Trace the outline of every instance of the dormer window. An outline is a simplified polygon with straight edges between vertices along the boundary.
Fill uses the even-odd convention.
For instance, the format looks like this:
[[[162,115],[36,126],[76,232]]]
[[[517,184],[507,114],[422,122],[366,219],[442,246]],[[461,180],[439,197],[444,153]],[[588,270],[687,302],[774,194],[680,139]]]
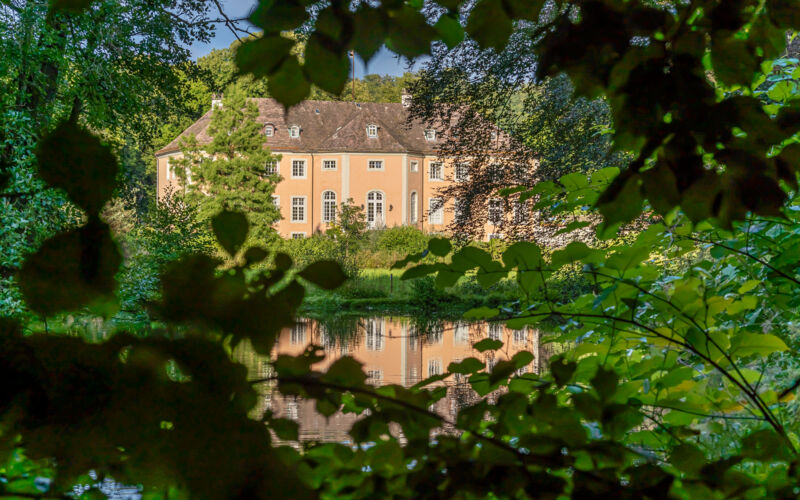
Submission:
[[[491,131],[491,140],[493,141],[497,139],[497,132],[495,131]]]
[[[376,138],[378,129],[377,125],[371,124],[369,125],[368,125],[366,129],[367,137],[370,138]]]
[[[271,125],[267,125],[264,132],[265,136],[270,137],[272,137],[274,134],[274,127]]]
[[[296,125],[289,127],[289,136],[292,138],[299,138],[300,134],[300,127]]]
[[[428,141],[435,141],[436,139],[436,133],[435,129],[425,129],[424,135],[427,142]]]

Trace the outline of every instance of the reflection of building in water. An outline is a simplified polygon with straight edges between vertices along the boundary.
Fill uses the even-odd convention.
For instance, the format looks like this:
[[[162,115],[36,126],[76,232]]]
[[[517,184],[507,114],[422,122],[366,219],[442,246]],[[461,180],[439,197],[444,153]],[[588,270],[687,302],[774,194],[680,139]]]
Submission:
[[[528,330],[512,330],[499,323],[471,324],[462,322],[427,325],[423,333],[405,318],[363,318],[356,330],[349,335],[332,335],[325,326],[311,320],[301,320],[291,328],[285,328],[279,336],[273,355],[299,355],[311,344],[323,347],[327,357],[315,366],[315,370],[325,371],[336,360],[344,356],[351,356],[362,364],[368,383],[375,385],[396,384],[409,387],[428,377],[446,372],[448,365],[470,357],[479,358],[491,370],[497,362],[510,358],[519,351],[529,351],[535,356],[530,365],[520,368],[517,373],[539,373],[547,355],[539,342],[539,332]],[[314,402],[283,396],[274,392],[270,384],[262,384],[262,398],[253,416],[258,419],[269,408],[276,417],[289,418],[298,422],[302,439],[333,441],[347,441],[349,430],[358,417],[354,415],[338,413],[326,419],[315,411]],[[448,385],[447,396],[435,404],[433,410],[452,420],[460,408],[476,400],[477,396],[470,388],[465,377],[457,375],[438,383]],[[246,365],[251,379],[264,378],[270,376],[270,368],[266,358],[255,354],[249,347],[242,345],[235,352],[236,359]],[[485,337],[503,341],[501,350],[480,353],[471,346]]]

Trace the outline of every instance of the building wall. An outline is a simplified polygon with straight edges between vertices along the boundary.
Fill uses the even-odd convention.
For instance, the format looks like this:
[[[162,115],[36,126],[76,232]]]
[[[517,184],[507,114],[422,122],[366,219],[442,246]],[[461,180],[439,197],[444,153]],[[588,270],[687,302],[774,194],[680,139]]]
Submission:
[[[323,221],[323,193],[330,190],[336,194],[336,206],[349,199],[367,213],[368,193],[375,190],[383,195],[384,225],[388,227],[403,225],[412,225],[428,233],[444,233],[455,217],[454,201],[450,200],[444,205],[441,223],[432,223],[429,218],[431,200],[442,196],[439,191],[455,182],[453,161],[440,161],[436,156],[401,153],[352,153],[340,152],[307,154],[285,151],[274,151],[281,157],[278,163],[278,172],[282,179],[277,185],[275,190],[282,218],[275,226],[281,237],[289,238],[295,235],[307,237],[316,232],[324,232],[330,225]],[[179,190],[181,186],[177,177],[167,178],[168,159],[181,157],[179,153],[158,157],[157,191],[160,199],[168,189]],[[300,221],[292,221],[292,197],[303,197],[305,201],[305,218]],[[298,177],[292,176],[292,165],[295,160],[305,161],[305,176]],[[443,180],[430,179],[431,165],[441,162],[443,166]],[[369,163],[372,159],[383,161],[383,170],[370,170]],[[495,232],[495,227],[487,221],[484,229],[487,236]],[[413,222],[412,192],[416,194],[416,222]],[[335,170],[324,169],[325,160],[336,161]],[[417,162],[417,170],[413,171],[413,162]],[[506,218],[511,217],[510,210],[505,213]]]

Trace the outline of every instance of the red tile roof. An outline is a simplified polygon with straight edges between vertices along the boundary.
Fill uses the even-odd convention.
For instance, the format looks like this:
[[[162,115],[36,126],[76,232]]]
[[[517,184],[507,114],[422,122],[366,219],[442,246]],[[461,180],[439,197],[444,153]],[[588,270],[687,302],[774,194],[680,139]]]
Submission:
[[[260,98],[253,100],[259,108],[258,122],[274,126],[274,136],[268,137],[264,136],[265,142],[274,151],[321,152],[360,152],[436,154],[437,141],[427,141],[424,136],[425,126],[420,122],[407,123],[407,110],[401,103],[357,103],[342,101],[304,101],[292,108],[285,115],[283,106],[273,99]],[[158,151],[156,155],[179,152],[179,138],[194,134],[201,145],[212,141],[207,131],[212,111],[208,111],[177,138]],[[367,138],[366,127],[370,124],[378,125],[377,138]],[[289,127],[298,125],[301,130],[299,139],[289,137]]]

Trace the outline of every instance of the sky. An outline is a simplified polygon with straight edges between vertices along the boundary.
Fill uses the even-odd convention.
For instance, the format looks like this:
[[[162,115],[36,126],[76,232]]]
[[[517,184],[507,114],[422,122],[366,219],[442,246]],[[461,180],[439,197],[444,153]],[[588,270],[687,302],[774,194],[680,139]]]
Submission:
[[[408,69],[408,61],[400,58],[386,48],[382,48],[372,59],[367,67],[360,58],[356,57],[356,77],[361,78],[366,74],[374,74],[400,76]],[[214,38],[208,43],[196,43],[191,46],[192,57],[196,59],[209,53],[214,49],[227,48],[237,37],[223,24],[218,24]],[[257,0],[222,0],[222,4],[228,17],[232,19],[246,17],[257,4]],[[210,17],[215,17],[213,12]],[[415,65],[419,67],[419,62]]]

